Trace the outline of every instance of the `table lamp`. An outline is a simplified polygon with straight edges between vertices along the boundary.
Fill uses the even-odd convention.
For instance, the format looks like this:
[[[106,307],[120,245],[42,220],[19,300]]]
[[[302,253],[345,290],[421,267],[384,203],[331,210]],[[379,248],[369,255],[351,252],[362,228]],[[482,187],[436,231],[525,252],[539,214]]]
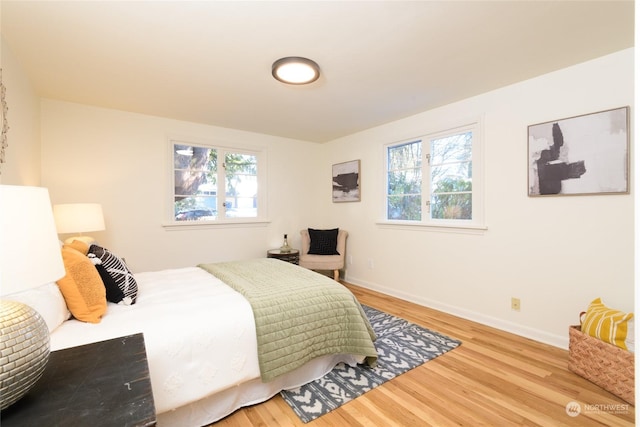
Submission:
[[[96,240],[89,236],[83,236],[82,233],[105,230],[105,226],[102,208],[100,204],[90,203],[77,203],[75,204],[58,204],[53,206],[53,211],[58,234],[78,233],[64,241],[68,244],[75,240],[80,240],[88,244],[90,244]]]
[[[0,345],[0,411],[19,400],[37,381],[41,377],[49,357],[49,331],[44,319],[37,311],[27,305],[3,298],[7,295],[44,285],[56,281],[64,276],[65,272],[51,207],[48,189],[37,187],[0,185],[0,296]]]

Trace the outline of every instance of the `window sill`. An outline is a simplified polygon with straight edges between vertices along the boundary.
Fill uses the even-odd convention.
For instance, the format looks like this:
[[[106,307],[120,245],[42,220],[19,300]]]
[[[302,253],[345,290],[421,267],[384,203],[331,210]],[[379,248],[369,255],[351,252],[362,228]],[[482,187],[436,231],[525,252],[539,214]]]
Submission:
[[[205,229],[226,228],[251,227],[266,227],[270,222],[270,220],[260,219],[248,219],[241,219],[210,221],[195,221],[171,222],[163,223],[162,226],[166,231],[191,230]]]
[[[379,221],[375,223],[382,228],[411,230],[415,231],[438,232],[447,233],[470,234],[478,235],[483,234],[488,230],[488,227],[483,225],[461,224],[443,223],[445,224],[427,224],[408,221]]]

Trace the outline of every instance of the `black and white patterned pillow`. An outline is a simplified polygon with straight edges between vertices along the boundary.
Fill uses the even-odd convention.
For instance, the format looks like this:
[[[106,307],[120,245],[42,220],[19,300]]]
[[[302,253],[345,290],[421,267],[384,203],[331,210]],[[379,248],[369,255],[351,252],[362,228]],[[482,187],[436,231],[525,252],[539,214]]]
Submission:
[[[326,230],[319,230],[308,228],[308,232],[310,237],[310,246],[308,254],[327,255],[340,255],[337,249],[337,238],[339,230],[338,228]]]
[[[107,301],[112,302],[117,304],[120,303],[126,304],[125,296],[123,291],[119,288],[116,282],[106,269],[106,268],[101,265],[102,260],[100,260],[92,254],[89,254],[88,257],[93,262],[97,262],[95,266],[101,278],[106,289],[106,297]]]
[[[107,249],[95,244],[90,245],[88,255],[90,258],[94,257],[100,260],[100,264],[106,271],[124,295],[121,301],[111,301],[118,303],[128,305],[134,304],[137,298],[138,288],[137,283],[132,272],[128,268],[123,260],[112,253]]]

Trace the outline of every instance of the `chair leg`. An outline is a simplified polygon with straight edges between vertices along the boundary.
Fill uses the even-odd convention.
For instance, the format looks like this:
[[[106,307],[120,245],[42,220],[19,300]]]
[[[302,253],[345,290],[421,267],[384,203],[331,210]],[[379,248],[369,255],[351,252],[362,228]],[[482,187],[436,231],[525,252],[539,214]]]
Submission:
[[[334,279],[335,281],[339,281],[339,271],[340,270],[336,269],[334,271]]]

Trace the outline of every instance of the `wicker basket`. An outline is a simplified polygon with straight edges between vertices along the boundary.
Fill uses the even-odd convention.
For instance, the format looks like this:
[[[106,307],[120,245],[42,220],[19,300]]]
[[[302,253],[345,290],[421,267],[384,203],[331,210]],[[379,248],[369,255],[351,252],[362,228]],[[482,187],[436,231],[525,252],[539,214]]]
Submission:
[[[635,406],[634,385],[634,353],[608,343],[582,332],[580,325],[569,327],[569,359],[568,368],[572,371]]]

